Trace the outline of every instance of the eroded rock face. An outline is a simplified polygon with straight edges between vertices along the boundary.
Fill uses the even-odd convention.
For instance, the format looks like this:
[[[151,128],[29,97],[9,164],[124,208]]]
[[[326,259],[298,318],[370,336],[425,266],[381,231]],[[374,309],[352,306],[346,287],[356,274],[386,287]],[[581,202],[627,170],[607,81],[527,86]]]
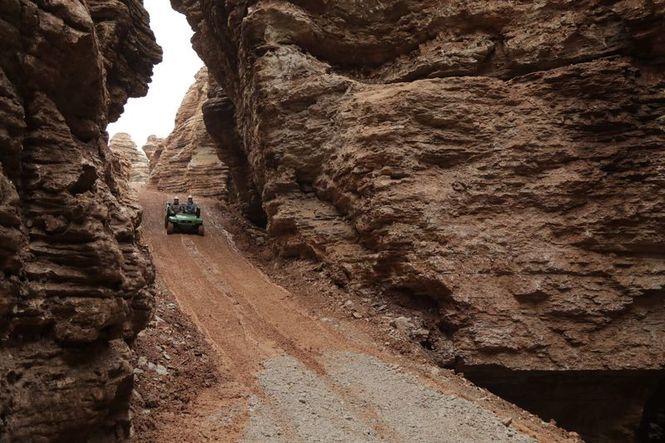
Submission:
[[[281,254],[313,256],[326,263],[341,284],[378,291],[420,310],[429,323],[428,347],[441,364],[470,371],[490,367],[521,371],[604,371],[651,370],[655,379],[665,364],[664,160],[665,156],[664,1],[487,1],[483,2],[398,0],[366,1],[225,1],[171,0],[174,7],[186,14],[196,34],[193,43],[218,83],[204,109],[209,131],[227,144],[221,151],[234,176],[244,177],[239,194],[248,207],[264,208],[270,233],[279,240]],[[635,411],[645,401],[642,393],[621,400]]]
[[[152,171],[159,159],[164,148],[165,139],[158,137],[154,135],[150,135],[147,140],[142,149],[144,153],[148,159],[149,163],[149,171]]]
[[[227,184],[228,168],[218,157],[215,143],[207,131],[203,120],[202,105],[208,95],[208,73],[204,67],[196,76],[195,81],[186,94],[177,113],[174,130],[164,142],[163,148],[159,152],[156,148],[151,155],[151,181],[157,184],[159,189],[171,192],[186,192],[201,196],[221,197],[227,194]]]
[[[138,244],[137,233],[142,213],[120,193],[123,183],[106,142],[106,124],[119,116],[127,97],[144,95],[154,66],[162,55],[148,26],[148,17],[140,1],[43,2],[19,0],[0,3],[0,141],[0,366],[0,441],[116,441],[128,437],[128,403],[133,381],[127,344],[148,321],[152,304],[151,284],[154,276],[147,250]]]
[[[143,151],[139,151],[136,145],[129,134],[123,133],[117,133],[111,139],[109,143],[109,147],[113,153],[117,155],[119,159],[123,164],[122,169],[125,175],[124,179],[129,183],[146,183],[149,177],[149,161],[147,156]]]

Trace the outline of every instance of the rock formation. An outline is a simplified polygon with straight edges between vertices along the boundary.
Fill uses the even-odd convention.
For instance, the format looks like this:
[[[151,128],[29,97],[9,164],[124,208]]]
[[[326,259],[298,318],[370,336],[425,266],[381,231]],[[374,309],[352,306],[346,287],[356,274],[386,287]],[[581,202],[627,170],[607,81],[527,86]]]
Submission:
[[[77,2],[18,0],[0,3],[0,193],[0,441],[118,441],[128,437],[128,402],[134,380],[126,342],[133,339],[149,318],[152,302],[153,270],[147,250],[138,244],[137,230],[142,212],[118,191],[124,184],[117,178],[105,131],[108,122],[118,118],[128,97],[145,95],[154,64],[162,57],[148,24],[148,16],[139,0]]]
[[[157,184],[159,189],[171,192],[186,192],[201,196],[220,197],[226,195],[228,168],[219,159],[214,142],[206,129],[203,118],[202,105],[208,95],[208,73],[204,67],[196,76],[195,82],[188,91],[183,100],[176,116],[174,130],[165,141],[162,150],[151,155],[151,181]],[[157,156],[153,163],[152,156]]]
[[[142,149],[148,159],[148,163],[150,173],[154,168],[159,159],[164,148],[165,139],[158,137],[154,135],[150,135]]]
[[[118,156],[119,161],[126,162],[124,169],[127,173],[126,181],[130,183],[143,183],[147,182],[149,175],[149,161],[144,151],[139,151],[136,145],[129,134],[123,133],[117,133],[111,139],[109,143],[109,147],[112,152]]]
[[[431,329],[425,345],[442,365],[461,369],[471,378],[498,391],[518,393],[516,399],[547,418],[558,417],[563,426],[581,430],[591,440],[625,440],[639,424],[639,416],[665,365],[665,188],[663,180],[665,144],[664,41],[665,1],[429,1],[417,0],[321,1],[226,1],[172,0],[172,6],[186,15],[195,32],[193,43],[217,83],[204,106],[206,124],[219,146],[247,215],[277,239],[281,255],[311,256],[325,263],[340,285],[385,296],[419,310]]]

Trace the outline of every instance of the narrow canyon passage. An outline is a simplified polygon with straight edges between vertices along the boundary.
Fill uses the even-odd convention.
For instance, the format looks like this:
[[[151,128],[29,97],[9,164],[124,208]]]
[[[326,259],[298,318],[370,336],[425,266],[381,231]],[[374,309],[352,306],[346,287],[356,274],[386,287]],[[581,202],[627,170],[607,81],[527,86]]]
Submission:
[[[0,5],[0,441],[126,443],[236,441],[587,441],[591,443],[665,443],[665,0],[559,1],[357,0],[8,0]],[[194,195],[203,207],[207,235],[168,235],[163,228],[167,197]]]
[[[485,392],[465,383],[451,372],[435,378],[420,368],[384,350],[365,334],[346,323],[324,322],[307,310],[298,297],[273,282],[238,251],[222,225],[221,217],[212,200],[203,201],[206,237],[178,234],[167,236],[163,224],[163,209],[167,195],[145,188],[139,195],[144,211],[144,229],[154,260],[158,276],[175,296],[182,310],[188,314],[216,351],[223,380],[220,384],[204,391],[190,405],[187,412],[161,421],[159,441],[389,441],[393,442],[468,441],[567,441],[568,436]]]

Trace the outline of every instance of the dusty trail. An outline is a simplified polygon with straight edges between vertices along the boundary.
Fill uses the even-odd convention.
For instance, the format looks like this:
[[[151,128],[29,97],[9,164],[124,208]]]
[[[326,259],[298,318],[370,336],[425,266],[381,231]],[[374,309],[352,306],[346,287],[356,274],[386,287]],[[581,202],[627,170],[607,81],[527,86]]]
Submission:
[[[144,228],[158,274],[219,355],[218,362],[224,382],[202,393],[193,403],[187,414],[170,417],[161,429],[160,441],[206,442],[211,441],[420,441],[425,442],[442,441],[533,441],[533,436],[542,441],[558,440],[556,432],[549,435],[526,421],[516,420],[513,426],[505,426],[505,415],[514,416],[514,410],[494,412],[450,393],[449,389],[413,370],[399,366],[396,357],[386,355],[363,333],[350,334],[321,321],[304,307],[294,295],[274,283],[239,252],[224,229],[212,202],[202,202],[207,236],[175,234],[167,237],[163,225],[163,211],[167,196],[154,190],[142,189],[139,197],[144,210]]]

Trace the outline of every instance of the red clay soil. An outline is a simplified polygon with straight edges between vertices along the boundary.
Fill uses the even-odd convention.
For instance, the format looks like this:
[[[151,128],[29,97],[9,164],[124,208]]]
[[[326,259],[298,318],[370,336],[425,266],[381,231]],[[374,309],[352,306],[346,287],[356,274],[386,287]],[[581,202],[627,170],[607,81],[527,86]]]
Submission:
[[[386,345],[384,325],[368,317],[380,317],[372,306],[363,306],[363,299],[354,299],[358,309],[351,312],[339,302],[346,296],[316,272],[316,264],[296,262],[280,270],[276,266],[270,274],[281,274],[284,281],[291,280],[293,293],[277,284],[238,250],[229,233],[239,226],[229,226],[233,218],[220,212],[215,201],[202,200],[207,235],[165,235],[163,213],[167,195],[151,189],[144,189],[139,193],[144,212],[144,230],[154,261],[161,289],[156,319],[136,342],[137,355],[145,358],[138,367],[145,372],[138,374],[137,391],[143,398],[135,401],[134,413],[135,441],[236,441],[244,437],[251,417],[249,403],[253,397],[270,405],[272,400],[256,378],[268,360],[287,354],[322,380],[326,378],[325,356],[338,351],[370,356],[405,368],[426,385],[442,393],[469,400],[507,423],[517,432],[534,437],[540,441],[575,441],[577,436],[552,426],[484,391],[449,371],[439,369],[411,351],[408,359]],[[285,416],[280,416],[286,430],[295,429]],[[147,362],[163,366],[147,369]],[[385,440],[395,440],[394,436],[382,435]],[[370,416],[377,412],[369,409],[365,414]],[[168,372],[159,377],[157,369]]]
[[[134,352],[133,363],[135,370],[135,387],[131,402],[132,422],[132,442],[145,443],[157,441],[156,435],[159,431],[162,415],[167,414],[177,415],[186,411],[190,402],[202,390],[218,383],[221,379],[216,363],[210,360],[215,355],[210,346],[188,316],[181,311],[173,295],[163,287],[163,282],[158,279],[157,283],[155,316],[146,329],[140,333],[132,347]]]

